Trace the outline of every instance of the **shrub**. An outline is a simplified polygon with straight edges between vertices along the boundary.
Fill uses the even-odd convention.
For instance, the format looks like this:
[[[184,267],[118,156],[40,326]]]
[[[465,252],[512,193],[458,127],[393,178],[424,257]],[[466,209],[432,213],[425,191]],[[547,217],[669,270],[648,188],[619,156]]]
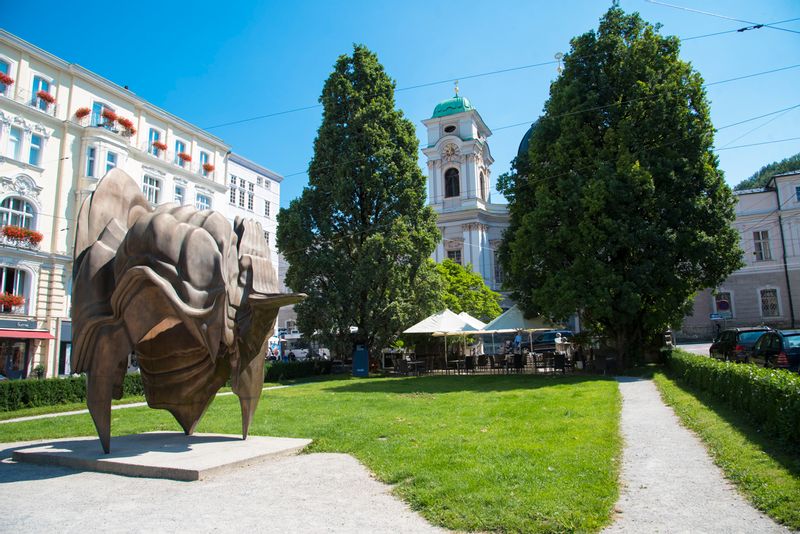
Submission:
[[[784,370],[768,369],[759,367],[753,364],[740,364],[720,361],[706,357],[675,351],[668,358],[669,368],[678,378],[699,389],[708,392],[731,406],[748,414],[755,423],[760,425],[769,433],[791,442],[800,443],[800,375]]]
[[[25,408],[81,402],[86,401],[86,381],[84,376],[79,377],[58,378],[38,380],[32,379],[0,381],[0,411],[12,411]],[[126,374],[123,384],[123,396],[142,396],[144,393],[140,374]]]
[[[272,381],[287,380],[325,374],[330,374],[331,370],[332,362],[327,360],[313,360],[309,359],[304,361],[274,362],[270,362],[265,365],[265,381]]]

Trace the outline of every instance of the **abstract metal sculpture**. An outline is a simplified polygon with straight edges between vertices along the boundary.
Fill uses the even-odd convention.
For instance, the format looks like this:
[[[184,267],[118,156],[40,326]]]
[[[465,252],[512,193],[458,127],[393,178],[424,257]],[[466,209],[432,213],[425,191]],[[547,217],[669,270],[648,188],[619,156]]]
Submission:
[[[87,374],[87,404],[105,452],[110,451],[110,419],[112,398],[119,399],[130,353],[136,353],[148,406],[169,410],[189,435],[218,391],[230,378],[233,392],[239,397],[242,414],[242,434],[245,439],[261,394],[265,350],[280,307],[300,301],[306,295],[281,293],[261,227],[256,221],[237,218],[233,226],[218,212],[171,204],[151,207],[132,178],[120,169],[112,169],[99,183],[95,191],[83,202],[78,219],[73,276],[73,371]]]

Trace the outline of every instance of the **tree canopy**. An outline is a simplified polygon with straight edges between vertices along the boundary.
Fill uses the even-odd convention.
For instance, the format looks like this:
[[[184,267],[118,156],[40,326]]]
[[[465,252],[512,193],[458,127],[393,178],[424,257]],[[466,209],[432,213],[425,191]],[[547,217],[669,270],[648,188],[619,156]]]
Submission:
[[[778,174],[793,171],[800,171],[800,152],[778,162],[774,162],[764,166],[758,171],[735,186],[735,190],[739,191],[748,189],[761,188],[765,187],[771,177]]]
[[[307,293],[309,297],[296,307],[299,329],[308,334],[314,333],[340,355],[348,354],[354,343],[364,344],[372,353],[388,344],[400,331],[434,311],[442,283],[428,259],[440,237],[434,211],[426,205],[425,180],[417,163],[418,143],[414,126],[394,105],[394,83],[386,74],[376,55],[363,46],[355,45],[352,55],[339,56],[322,92],[323,119],[314,143],[314,155],[309,167],[309,183],[300,196],[278,214],[277,245],[289,264],[285,282],[292,290]],[[350,335],[351,327],[357,327],[357,333]]]
[[[502,313],[499,303],[503,298],[500,294],[491,290],[485,283],[479,273],[473,272],[471,266],[463,266],[449,259],[445,259],[442,263],[436,264],[436,270],[442,278],[444,285],[441,299],[442,309],[447,308],[456,313],[465,312],[485,322],[489,322]]]
[[[525,310],[560,320],[579,312],[584,325],[606,336],[627,364],[640,353],[649,338],[666,327],[679,324],[697,290],[716,286],[741,264],[738,234],[732,227],[735,203],[731,190],[725,184],[712,148],[714,132],[701,76],[679,57],[679,39],[664,35],[637,14],[627,14],[615,5],[602,18],[598,29],[573,38],[560,77],[552,83],[543,114],[532,131],[528,152],[515,159],[511,173],[500,178],[498,188],[508,198],[511,222],[501,246],[501,261],[506,273],[506,285]]]

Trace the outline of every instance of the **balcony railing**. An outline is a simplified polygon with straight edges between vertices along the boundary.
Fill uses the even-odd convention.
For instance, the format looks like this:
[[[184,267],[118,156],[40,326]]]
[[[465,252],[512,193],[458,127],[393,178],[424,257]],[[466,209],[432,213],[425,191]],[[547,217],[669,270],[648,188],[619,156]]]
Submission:
[[[13,315],[25,315],[25,306],[24,304],[16,306],[12,306],[4,305],[0,304],[0,314]]]
[[[16,95],[15,100],[21,103],[25,104],[46,114],[52,116],[56,116],[57,110],[57,103],[51,103],[47,102],[28,90],[20,90]],[[5,91],[9,97],[13,91],[10,87]]]

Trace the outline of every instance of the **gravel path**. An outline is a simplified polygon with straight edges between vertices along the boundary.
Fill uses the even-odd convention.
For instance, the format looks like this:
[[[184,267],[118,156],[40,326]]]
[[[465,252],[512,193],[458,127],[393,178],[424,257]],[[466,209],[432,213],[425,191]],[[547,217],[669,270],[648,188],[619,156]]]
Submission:
[[[683,427],[672,410],[663,403],[653,381],[620,377],[618,381],[623,400],[621,422],[624,445],[621,477],[622,481],[621,495],[616,507],[617,514],[615,523],[604,531],[610,533],[675,532],[778,533],[789,532],[755,509],[741,496],[713,462],[698,437]]]
[[[0,493],[6,513],[0,526],[0,531],[17,533],[40,532],[78,533],[97,532],[125,533],[130,532],[246,532],[407,533],[446,532],[430,525],[401,501],[390,494],[390,487],[375,480],[365,468],[351,456],[342,454],[309,454],[268,460],[195,482],[187,482],[129,477],[15,463],[9,460],[11,448],[0,451]]]

